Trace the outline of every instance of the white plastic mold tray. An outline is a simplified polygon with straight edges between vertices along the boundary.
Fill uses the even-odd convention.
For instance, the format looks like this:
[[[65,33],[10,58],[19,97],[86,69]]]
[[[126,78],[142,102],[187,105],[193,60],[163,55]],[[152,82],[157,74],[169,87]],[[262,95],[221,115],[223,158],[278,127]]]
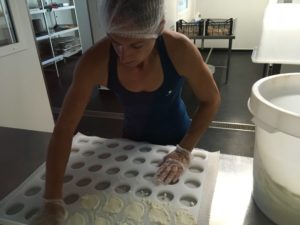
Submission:
[[[98,137],[93,137],[77,134],[73,140],[72,149],[64,180],[64,200],[68,214],[66,220],[65,225],[168,225],[179,225],[208,224],[210,209],[218,168],[219,152],[212,153],[202,150],[196,149],[192,152],[193,157],[189,167],[180,178],[179,183],[168,185],[156,185],[153,181],[153,177],[158,168],[158,164],[167,153],[174,150],[174,146],[163,146],[137,142],[124,139],[106,139]],[[43,164],[21,185],[0,202],[0,224],[7,224],[11,225],[28,224],[41,207],[43,202],[42,196],[44,191],[45,173],[45,165]],[[10,223],[6,221],[15,221]]]

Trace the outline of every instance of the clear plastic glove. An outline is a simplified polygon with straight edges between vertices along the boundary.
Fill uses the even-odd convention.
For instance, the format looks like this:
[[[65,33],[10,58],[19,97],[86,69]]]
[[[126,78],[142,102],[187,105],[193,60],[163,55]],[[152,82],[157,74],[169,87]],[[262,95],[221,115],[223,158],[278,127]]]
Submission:
[[[47,200],[45,199],[44,205],[40,212],[35,216],[30,224],[31,225],[63,225],[66,215],[66,209],[65,211],[63,200],[59,199],[53,199]]]
[[[160,165],[160,167],[155,175],[156,182],[158,183],[162,183],[166,184],[175,183],[181,175],[186,167],[189,165],[191,156],[191,152],[177,145],[175,150],[170,153],[164,157],[163,161]]]

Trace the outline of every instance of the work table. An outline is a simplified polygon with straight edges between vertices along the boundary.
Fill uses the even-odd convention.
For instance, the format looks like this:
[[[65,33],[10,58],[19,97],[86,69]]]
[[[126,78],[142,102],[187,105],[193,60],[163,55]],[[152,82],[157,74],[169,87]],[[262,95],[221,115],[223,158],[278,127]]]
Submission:
[[[266,217],[259,209],[256,205],[252,197],[252,189],[253,183],[252,172],[253,158],[224,154],[220,154],[219,169],[211,210],[211,216],[209,225],[276,225]]]
[[[252,174],[252,169],[253,159],[249,157],[236,156],[232,155],[220,154],[219,170],[212,203],[210,221],[209,225],[274,225],[256,206],[251,196],[253,183]],[[1,146],[0,157],[0,200],[19,185],[38,167],[44,162],[46,155],[46,148],[50,138],[51,134],[40,132],[0,127],[0,142]]]

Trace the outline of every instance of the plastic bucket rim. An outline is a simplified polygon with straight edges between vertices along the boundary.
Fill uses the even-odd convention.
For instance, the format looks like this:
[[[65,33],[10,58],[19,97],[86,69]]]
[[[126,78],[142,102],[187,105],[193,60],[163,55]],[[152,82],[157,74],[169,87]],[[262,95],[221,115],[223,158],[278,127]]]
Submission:
[[[300,115],[294,112],[285,109],[275,105],[268,100],[260,93],[259,88],[261,84],[268,81],[269,80],[278,79],[279,77],[288,76],[297,76],[297,74],[300,78],[300,73],[299,72],[295,73],[288,73],[278,74],[263,78],[255,82],[252,87],[251,94],[251,95],[248,100],[248,108],[253,117],[263,121],[264,124],[270,127],[275,130],[285,133],[289,134],[296,137],[300,137],[300,133],[295,134],[288,129],[286,129],[282,127],[274,126],[274,124],[275,124],[279,125],[273,121],[275,120],[262,118],[261,114],[257,112],[259,111],[254,107],[250,107],[257,102],[259,102],[263,108],[264,109],[270,111],[272,111],[278,115],[283,115],[290,118],[294,120],[300,121]]]
[[[260,85],[268,80],[277,79],[275,78],[286,76],[296,76],[296,75],[300,76],[300,73],[287,73],[283,74],[278,74],[263,78],[254,83],[252,90],[253,95],[264,104],[271,108],[273,108],[285,114],[287,114],[291,116],[294,116],[300,119],[300,115],[299,114],[285,109],[274,104],[269,101],[263,96],[261,94],[259,91],[259,87]],[[255,116],[252,109],[249,108],[250,112]],[[249,105],[251,105],[250,103]],[[251,102],[251,99],[250,100]]]

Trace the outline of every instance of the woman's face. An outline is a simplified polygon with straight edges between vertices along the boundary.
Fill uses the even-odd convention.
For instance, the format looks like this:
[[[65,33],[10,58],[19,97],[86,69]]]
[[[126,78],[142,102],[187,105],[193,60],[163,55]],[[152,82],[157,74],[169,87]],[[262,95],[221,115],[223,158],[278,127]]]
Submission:
[[[130,67],[135,67],[144,62],[147,58],[152,52],[154,48],[155,44],[155,39],[147,39],[129,38],[120,36],[113,34],[109,34],[108,36],[111,41],[115,51],[119,57],[120,62],[124,65]]]

